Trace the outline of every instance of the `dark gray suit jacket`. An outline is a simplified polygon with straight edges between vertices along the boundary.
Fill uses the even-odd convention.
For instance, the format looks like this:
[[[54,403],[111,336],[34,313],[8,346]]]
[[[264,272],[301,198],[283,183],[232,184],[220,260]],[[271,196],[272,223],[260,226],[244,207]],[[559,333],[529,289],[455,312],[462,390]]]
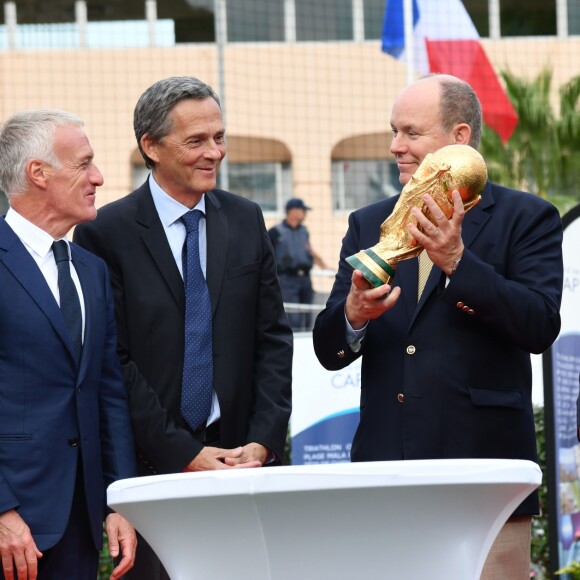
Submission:
[[[183,283],[146,182],[133,193],[100,209],[94,222],[77,226],[74,236],[76,242],[103,258],[109,267],[115,300],[119,342],[119,353],[129,394],[137,451],[143,472],[169,473],[182,471],[204,446],[193,434],[179,413],[183,362],[185,297]],[[252,442],[263,444],[282,459],[291,407],[292,333],[287,323],[276,273],[275,259],[259,205],[221,189],[206,193],[207,247],[207,278],[213,313],[214,385],[221,409],[221,445],[230,448]]]

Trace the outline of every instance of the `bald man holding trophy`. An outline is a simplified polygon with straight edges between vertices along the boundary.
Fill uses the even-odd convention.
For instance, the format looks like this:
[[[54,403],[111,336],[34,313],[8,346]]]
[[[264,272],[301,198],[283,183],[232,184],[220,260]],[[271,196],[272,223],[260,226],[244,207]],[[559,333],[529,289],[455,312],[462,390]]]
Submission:
[[[562,224],[556,207],[538,196],[487,181],[485,164],[477,152],[482,128],[482,112],[478,97],[470,85],[451,75],[437,74],[419,78],[407,86],[394,101],[390,119],[393,138],[389,149],[397,164],[403,193],[352,212],[342,245],[338,272],[324,310],[318,315],[313,332],[316,357],[327,370],[341,370],[361,356],[360,420],[351,447],[351,461],[472,458],[537,460],[530,353],[543,353],[559,334],[563,274],[562,251]],[[494,543],[480,579],[529,579],[531,522],[539,507],[537,492],[531,493],[508,518]]]

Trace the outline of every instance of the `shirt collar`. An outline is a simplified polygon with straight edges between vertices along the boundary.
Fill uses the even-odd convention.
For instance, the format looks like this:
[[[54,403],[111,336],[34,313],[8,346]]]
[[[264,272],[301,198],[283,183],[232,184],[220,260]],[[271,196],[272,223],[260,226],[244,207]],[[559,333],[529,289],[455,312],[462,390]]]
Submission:
[[[55,240],[52,236],[22,216],[12,208],[9,208],[5,220],[19,238],[40,257],[45,257],[51,249],[52,245]],[[68,246],[68,240],[62,238],[66,241]]]
[[[154,179],[153,174],[149,175],[149,184],[154,204],[163,225],[166,228],[172,225],[180,219],[190,208],[177,201],[165,192]],[[200,210],[205,216],[205,194],[203,194],[200,200],[194,209]]]

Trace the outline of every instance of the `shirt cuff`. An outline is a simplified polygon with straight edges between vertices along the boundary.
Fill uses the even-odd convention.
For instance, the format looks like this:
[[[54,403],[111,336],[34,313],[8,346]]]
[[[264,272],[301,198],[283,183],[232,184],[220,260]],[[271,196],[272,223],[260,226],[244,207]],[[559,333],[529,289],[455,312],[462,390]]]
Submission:
[[[346,312],[345,311],[346,333],[346,341],[350,348],[352,352],[357,353],[359,352],[365,335],[368,324],[368,321],[362,328],[357,330],[353,329],[351,325],[346,316]]]

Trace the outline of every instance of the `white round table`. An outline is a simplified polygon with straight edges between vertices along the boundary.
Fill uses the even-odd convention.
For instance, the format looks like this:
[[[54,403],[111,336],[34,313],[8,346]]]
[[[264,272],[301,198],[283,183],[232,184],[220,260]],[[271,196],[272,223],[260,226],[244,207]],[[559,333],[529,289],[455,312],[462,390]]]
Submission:
[[[117,481],[108,488],[108,505],[130,520],[155,550],[173,580],[418,580],[477,580],[494,539],[511,512],[541,483],[541,471],[535,463],[519,460],[424,460],[273,467],[152,476]]]

